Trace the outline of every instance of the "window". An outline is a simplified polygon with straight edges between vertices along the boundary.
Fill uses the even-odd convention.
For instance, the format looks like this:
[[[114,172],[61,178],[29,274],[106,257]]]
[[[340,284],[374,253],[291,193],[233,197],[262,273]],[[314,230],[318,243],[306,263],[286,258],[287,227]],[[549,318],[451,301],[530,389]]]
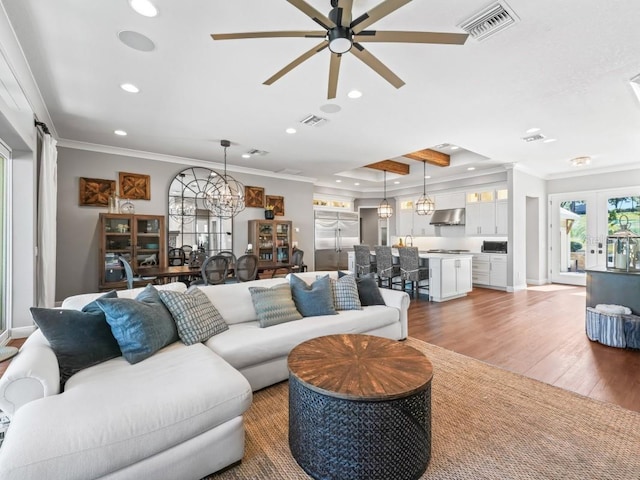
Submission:
[[[633,197],[616,197],[607,199],[608,217],[608,230],[607,234],[610,235],[620,230],[624,225],[628,225],[628,230],[640,236],[640,197],[637,196]]]

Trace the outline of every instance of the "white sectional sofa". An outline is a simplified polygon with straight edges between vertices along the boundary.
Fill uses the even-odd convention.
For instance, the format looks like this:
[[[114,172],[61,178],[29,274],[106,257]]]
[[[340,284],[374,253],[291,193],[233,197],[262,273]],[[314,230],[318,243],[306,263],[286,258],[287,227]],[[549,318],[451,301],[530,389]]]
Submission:
[[[304,318],[260,329],[249,290],[251,286],[271,287],[288,281],[278,278],[242,283],[200,287],[223,317],[230,328],[202,343],[187,346],[179,341],[165,347],[147,359],[131,365],[121,356],[80,371],[69,378],[62,393],[56,356],[39,330],[30,336],[0,381],[0,409],[11,416],[11,423],[0,451],[0,480],[53,478],[66,480],[95,478],[114,479],[198,479],[241,460],[244,450],[243,412],[250,406],[253,391],[286,379],[288,375],[286,360],[291,349],[302,341],[322,335],[341,333],[366,333],[399,340],[406,338],[409,297],[405,292],[380,289],[385,305],[366,306],[361,310],[340,311],[337,315]],[[97,293],[70,297],[63,302],[62,309],[79,309],[101,295]],[[134,298],[142,289],[118,291],[118,297]],[[319,273],[308,272],[298,275],[311,284]],[[184,290],[184,285],[177,283],[157,288]]]

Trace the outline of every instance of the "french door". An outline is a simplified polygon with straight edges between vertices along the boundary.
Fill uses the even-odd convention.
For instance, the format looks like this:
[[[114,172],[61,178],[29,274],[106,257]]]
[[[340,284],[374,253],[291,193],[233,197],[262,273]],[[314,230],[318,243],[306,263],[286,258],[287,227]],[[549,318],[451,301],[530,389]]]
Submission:
[[[10,233],[9,222],[10,197],[9,192],[9,156],[10,152],[0,140],[0,345],[4,343],[8,338],[8,326],[7,316],[10,309],[11,300],[10,300],[8,276],[10,267],[9,254]]]
[[[586,280],[585,270],[591,268],[604,268],[607,264],[607,258],[613,254],[607,251],[607,236],[621,229],[623,225],[634,233],[640,234],[640,191],[636,189],[616,189],[605,191],[550,195],[550,222],[550,252],[549,259],[551,282],[585,286]]]

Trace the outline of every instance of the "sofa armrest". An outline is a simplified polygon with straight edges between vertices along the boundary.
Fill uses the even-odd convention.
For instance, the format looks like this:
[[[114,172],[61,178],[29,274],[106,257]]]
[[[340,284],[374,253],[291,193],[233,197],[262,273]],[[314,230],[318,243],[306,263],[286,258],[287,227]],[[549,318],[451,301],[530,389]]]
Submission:
[[[397,308],[400,312],[401,334],[401,339],[406,339],[408,335],[408,310],[410,302],[410,297],[407,292],[383,288],[379,288],[386,305],[388,306]]]
[[[25,343],[18,354],[12,360],[6,371],[0,380],[0,409],[10,417],[22,406],[34,400],[60,393],[60,378],[58,362],[54,353],[38,329]]]

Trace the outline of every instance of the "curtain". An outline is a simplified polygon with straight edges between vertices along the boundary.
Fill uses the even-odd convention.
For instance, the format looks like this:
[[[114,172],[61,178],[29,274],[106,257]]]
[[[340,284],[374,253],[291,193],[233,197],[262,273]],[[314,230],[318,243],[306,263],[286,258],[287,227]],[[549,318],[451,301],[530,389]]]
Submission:
[[[38,247],[37,266],[37,306],[42,307],[53,307],[55,303],[56,265],[56,223],[57,201],[57,151],[56,147],[57,141],[49,134],[44,134],[42,141],[38,193],[37,243]]]

